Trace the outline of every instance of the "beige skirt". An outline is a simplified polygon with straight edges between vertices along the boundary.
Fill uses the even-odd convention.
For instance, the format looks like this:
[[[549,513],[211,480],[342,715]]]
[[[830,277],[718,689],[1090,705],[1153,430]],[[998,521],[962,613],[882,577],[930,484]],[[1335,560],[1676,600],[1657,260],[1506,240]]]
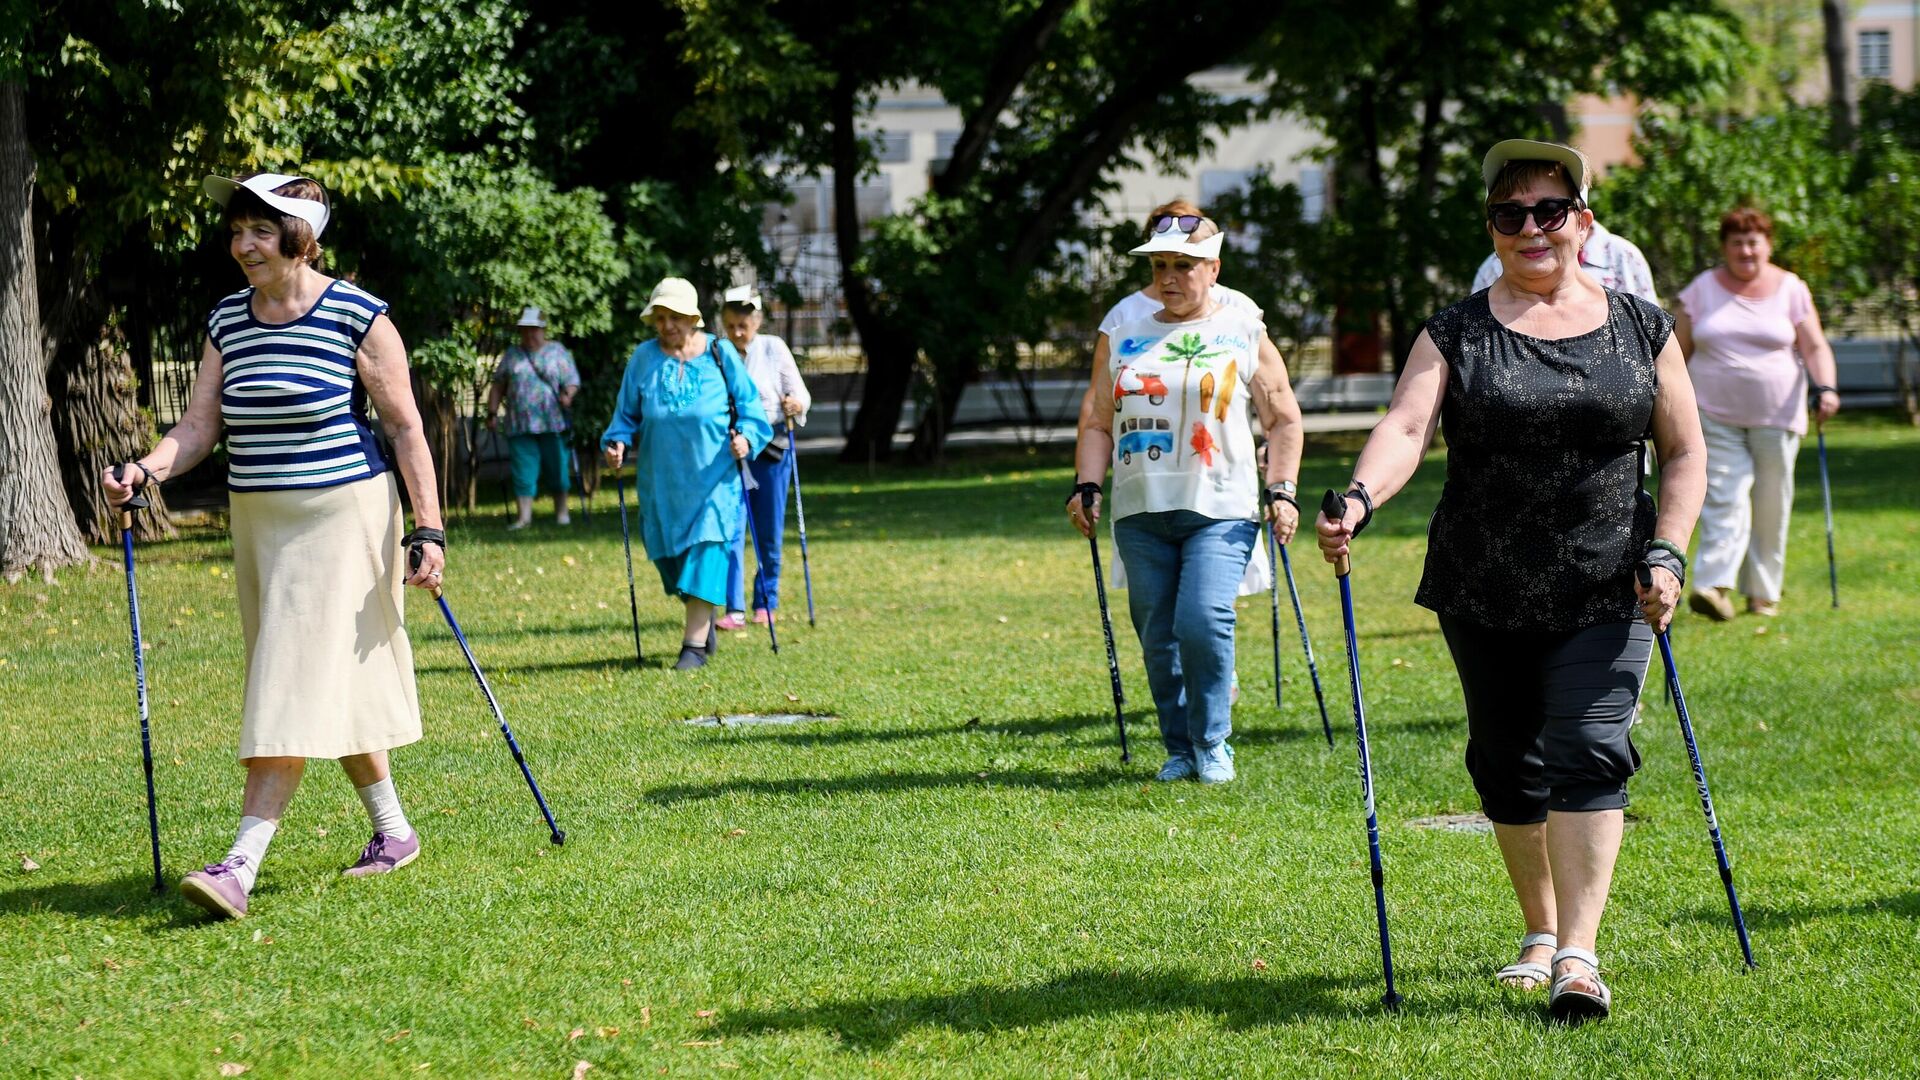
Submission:
[[[246,656],[245,698],[238,757],[337,758],[394,748],[420,739],[421,725],[410,644],[403,620],[402,510],[394,477],[390,472],[351,483],[321,488],[230,493],[236,581]]]

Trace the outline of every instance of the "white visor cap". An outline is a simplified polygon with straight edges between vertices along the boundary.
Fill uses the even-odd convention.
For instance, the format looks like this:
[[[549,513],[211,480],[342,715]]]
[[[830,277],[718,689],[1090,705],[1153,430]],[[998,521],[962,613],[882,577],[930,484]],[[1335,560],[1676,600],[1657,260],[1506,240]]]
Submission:
[[[762,299],[752,284],[731,287],[725,290],[722,298],[723,304],[731,304],[749,306],[756,310],[763,310]]]
[[[1191,234],[1170,228],[1164,231],[1155,233],[1146,243],[1131,249],[1130,254],[1145,255],[1162,252],[1178,253],[1201,259],[1219,259],[1225,235],[1224,231],[1216,231],[1213,235],[1199,241],[1190,241]]]
[[[252,193],[268,206],[304,220],[310,225],[317,240],[330,219],[330,210],[325,200],[319,201],[290,197],[274,193],[274,189],[298,180],[311,180],[303,176],[272,173],[261,173],[243,180],[215,175],[205,176],[202,190],[224,208],[235,193],[243,189]]]

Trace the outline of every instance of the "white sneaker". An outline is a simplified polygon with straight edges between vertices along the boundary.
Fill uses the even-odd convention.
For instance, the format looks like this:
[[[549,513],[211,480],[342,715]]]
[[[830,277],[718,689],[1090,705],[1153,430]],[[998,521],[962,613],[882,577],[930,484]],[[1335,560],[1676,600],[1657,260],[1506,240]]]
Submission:
[[[1195,755],[1199,781],[1208,784],[1229,782],[1236,778],[1236,772],[1232,761],[1233,751],[1224,741],[1212,748],[1196,748]]]
[[[1197,768],[1192,758],[1184,754],[1169,757],[1156,776],[1156,780],[1164,782],[1172,782],[1193,778],[1197,772]]]

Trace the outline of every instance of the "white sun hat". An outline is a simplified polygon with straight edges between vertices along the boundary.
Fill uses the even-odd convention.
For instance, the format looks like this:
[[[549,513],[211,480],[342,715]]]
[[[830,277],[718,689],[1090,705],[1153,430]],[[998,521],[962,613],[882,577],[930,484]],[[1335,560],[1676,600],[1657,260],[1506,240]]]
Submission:
[[[660,281],[652,290],[646,307],[641,314],[641,319],[649,319],[659,309],[693,317],[697,327],[704,327],[704,320],[700,313],[697,292],[691,282],[684,278],[668,277]]]
[[[763,307],[762,299],[753,284],[729,287],[723,294],[723,303],[747,306],[760,311]]]
[[[1200,240],[1193,240],[1190,232],[1180,230],[1178,218],[1176,216],[1165,229],[1153,233],[1145,243],[1131,249],[1130,254],[1145,255],[1161,252],[1175,252],[1202,259],[1219,259],[1225,234],[1217,229],[1212,235]],[[1210,220],[1203,217],[1201,221],[1211,224]]]
[[[262,173],[243,179],[209,174],[203,179],[202,190],[224,208],[235,193],[243,189],[249,191],[267,205],[282,212],[305,220],[311,227],[317,240],[330,219],[330,212],[322,185],[323,200],[317,201],[275,194],[274,189],[298,180],[317,182],[302,176],[273,173]]]
[[[529,305],[524,308],[515,326],[520,327],[539,327],[544,328],[547,324],[541,309],[536,306]]]

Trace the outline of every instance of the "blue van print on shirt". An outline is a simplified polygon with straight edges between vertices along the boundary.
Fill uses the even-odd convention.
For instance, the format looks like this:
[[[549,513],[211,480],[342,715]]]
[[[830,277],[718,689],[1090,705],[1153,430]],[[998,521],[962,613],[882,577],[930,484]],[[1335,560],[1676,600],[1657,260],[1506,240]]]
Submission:
[[[1174,445],[1170,422],[1166,418],[1148,416],[1127,418],[1121,421],[1116,449],[1122,464],[1130,464],[1135,454],[1145,454],[1149,460],[1157,460],[1164,454],[1171,453]]]

